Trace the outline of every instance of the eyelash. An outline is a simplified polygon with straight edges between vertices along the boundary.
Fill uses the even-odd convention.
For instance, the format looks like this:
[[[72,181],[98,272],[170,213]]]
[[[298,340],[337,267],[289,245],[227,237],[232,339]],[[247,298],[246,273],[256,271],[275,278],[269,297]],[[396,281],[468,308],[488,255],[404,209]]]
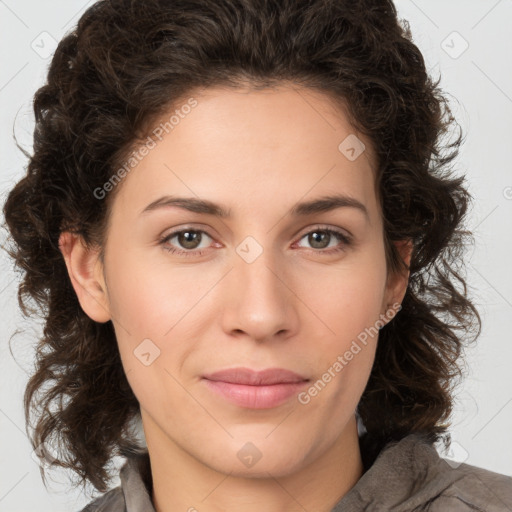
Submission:
[[[310,251],[326,255],[331,255],[345,250],[352,242],[351,237],[350,237],[339,231],[331,228],[326,228],[318,226],[300,237],[299,241],[314,232],[320,232],[335,236],[341,240],[342,245],[335,248],[327,250],[323,249],[316,250],[311,248]],[[185,232],[203,233],[212,238],[206,231],[199,229],[185,228],[180,230],[172,232],[159,240],[159,244],[163,246],[161,247],[168,252],[181,256],[189,257],[190,256],[201,256],[204,254],[204,250],[180,250],[166,245],[168,241],[175,237],[175,236]]]

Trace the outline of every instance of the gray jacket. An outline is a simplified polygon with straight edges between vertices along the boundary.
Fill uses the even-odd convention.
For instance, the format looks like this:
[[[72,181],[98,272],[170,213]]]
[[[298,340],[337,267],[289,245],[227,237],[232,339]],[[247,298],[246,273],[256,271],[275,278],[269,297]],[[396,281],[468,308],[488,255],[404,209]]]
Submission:
[[[464,463],[460,465],[440,457],[435,447],[422,435],[410,434],[398,442],[388,443],[354,486],[333,508],[331,512],[453,512],[474,511],[487,512],[512,512],[512,478]],[[120,471],[121,486],[115,488],[91,502],[80,512],[156,512],[151,502],[149,460],[147,453],[144,459],[128,459]]]

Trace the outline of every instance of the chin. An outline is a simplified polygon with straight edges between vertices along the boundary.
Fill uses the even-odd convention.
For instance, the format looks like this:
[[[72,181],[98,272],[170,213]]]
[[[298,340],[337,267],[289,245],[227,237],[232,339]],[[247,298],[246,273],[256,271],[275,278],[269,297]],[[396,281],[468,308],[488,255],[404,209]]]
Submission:
[[[216,471],[236,477],[249,478],[258,478],[283,477],[296,472],[305,464],[306,453],[297,450],[295,445],[285,445],[281,442],[281,449],[267,442],[266,447],[258,448],[258,443],[247,441],[243,443],[236,442],[236,448],[227,447],[216,452],[209,453],[201,452],[201,462]]]

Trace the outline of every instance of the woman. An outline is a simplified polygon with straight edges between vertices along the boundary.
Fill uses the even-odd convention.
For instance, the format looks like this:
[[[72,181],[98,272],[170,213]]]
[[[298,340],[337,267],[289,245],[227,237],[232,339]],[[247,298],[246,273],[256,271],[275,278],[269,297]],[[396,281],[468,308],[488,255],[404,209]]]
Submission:
[[[3,211],[14,242],[9,252],[26,274],[19,290],[22,308],[35,299],[45,316],[45,329],[37,353],[37,370],[26,387],[25,414],[37,418],[31,439],[46,462],[69,469],[104,495],[91,502],[85,511],[263,510],[370,511],[509,510],[512,506],[511,478],[466,464],[454,465],[439,457],[433,443],[444,440],[447,446],[453,384],[466,334],[479,331],[480,317],[471,300],[456,288],[462,249],[470,234],[462,229],[470,198],[462,177],[452,177],[449,167],[461,144],[461,136],[445,147],[439,141],[455,124],[444,96],[426,72],[423,59],[390,1],[266,0],[210,1],[98,1],[81,17],[76,30],[62,39],[52,60],[47,82],[35,95],[35,144],[26,175],[10,193]],[[126,457],[119,487],[108,490],[110,464],[115,454]],[[137,421],[141,421],[145,440],[138,440]],[[58,440],[59,455],[52,451],[51,439]]]

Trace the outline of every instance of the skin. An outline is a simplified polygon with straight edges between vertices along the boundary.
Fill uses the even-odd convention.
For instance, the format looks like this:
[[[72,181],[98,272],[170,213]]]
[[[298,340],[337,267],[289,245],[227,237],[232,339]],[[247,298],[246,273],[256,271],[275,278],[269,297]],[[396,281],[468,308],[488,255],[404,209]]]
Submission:
[[[307,405],[293,398],[275,408],[255,410],[237,406],[210,391],[200,377],[206,373],[242,365],[257,370],[272,367],[291,369],[315,382],[350,348],[352,341],[403,299],[409,275],[388,273],[385,260],[382,216],[374,185],[374,158],[369,140],[357,133],[328,97],[319,92],[286,86],[265,90],[210,88],[194,96],[199,103],[123,180],[113,203],[103,263],[96,248],[87,248],[79,238],[64,232],[59,243],[83,311],[97,322],[113,321],[125,372],[140,405],[142,421],[152,466],[154,506],[158,512],[179,510],[218,511],[329,511],[354,485],[363,473],[354,413],[369,377],[378,337],[373,337]],[[212,200],[231,210],[230,220],[168,206],[140,214],[148,204],[166,194]],[[365,205],[369,218],[356,208],[346,207],[294,219],[288,212],[298,202],[336,193],[349,195]],[[160,245],[161,237],[183,228],[203,230],[199,250],[176,237]],[[337,147],[351,133],[366,143],[366,150],[352,162]],[[349,246],[333,235],[320,246],[307,234],[329,227],[353,236]],[[133,353],[145,338],[160,349],[159,355],[148,367]],[[249,264],[235,249],[250,235],[263,252]],[[261,454],[260,460],[249,468],[236,455],[249,441]],[[396,245],[409,265],[411,247],[406,241]],[[197,253],[189,257],[169,253],[164,246]],[[343,250],[329,254],[325,252],[338,246]]]

